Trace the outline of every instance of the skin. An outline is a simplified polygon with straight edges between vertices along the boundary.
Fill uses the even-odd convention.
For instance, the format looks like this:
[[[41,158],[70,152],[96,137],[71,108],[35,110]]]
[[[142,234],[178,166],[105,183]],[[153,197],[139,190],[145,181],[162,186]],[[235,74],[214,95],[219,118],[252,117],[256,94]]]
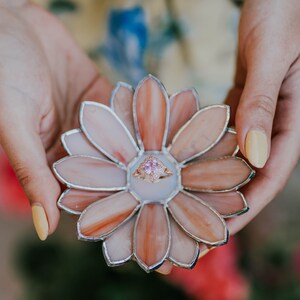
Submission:
[[[246,157],[245,146],[246,133],[251,129],[259,129],[266,133],[270,150],[268,161],[264,167],[256,170],[256,178],[242,190],[250,208],[248,213],[239,218],[234,218],[228,221],[228,227],[231,234],[235,234],[253,219],[285,186],[300,157],[300,30],[300,2],[296,0],[283,1],[265,0],[250,0],[245,2],[242,12],[240,23],[237,65],[234,86],[230,91],[226,100],[232,109],[231,121],[235,124],[238,136],[238,141],[242,154]]]
[[[49,234],[53,233],[59,223],[59,211],[55,205],[60,193],[60,187],[48,166],[60,156],[58,142],[61,133],[78,125],[73,118],[83,98],[90,94],[92,98],[107,101],[111,90],[111,85],[99,75],[95,67],[87,57],[78,47],[58,20],[37,6],[20,0],[12,4],[8,1],[0,1],[0,108],[0,143],[4,149],[31,203],[40,203],[45,209],[49,224]],[[231,234],[236,233],[258,214],[284,187],[300,156],[300,20],[299,16],[300,4],[298,0],[281,1],[277,0],[250,0],[245,3],[242,13],[239,34],[237,69],[234,86],[230,91],[226,101],[232,108],[231,122],[235,124],[242,154],[246,156],[245,149],[245,141],[247,133],[250,129],[259,129],[266,133],[270,150],[270,156],[265,166],[257,171],[257,176],[243,191],[251,209],[245,216],[228,220],[228,226]]]
[[[49,166],[62,155],[60,144],[60,136],[64,131],[78,127],[76,115],[82,100],[90,97],[97,100],[108,101],[112,87],[105,78],[101,77],[95,66],[74,42],[62,24],[53,16],[36,5],[30,4],[25,1],[13,1],[14,3],[0,1],[0,55],[1,59],[0,68],[0,143],[6,153],[31,204],[38,203],[45,209],[49,226],[49,234],[53,233],[58,225],[60,212],[57,207],[56,203],[61,191],[60,187]]]

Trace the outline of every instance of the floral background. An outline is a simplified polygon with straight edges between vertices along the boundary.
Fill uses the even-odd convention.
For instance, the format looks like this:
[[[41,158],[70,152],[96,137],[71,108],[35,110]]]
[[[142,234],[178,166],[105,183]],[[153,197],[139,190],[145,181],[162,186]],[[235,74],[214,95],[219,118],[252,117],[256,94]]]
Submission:
[[[200,261],[192,271],[175,268],[169,276],[163,276],[156,273],[148,275],[133,264],[113,269],[107,267],[102,256],[100,246],[76,241],[74,221],[64,213],[57,233],[45,242],[39,242],[34,232],[28,203],[2,151],[0,151],[0,299],[8,300],[13,299],[117,299],[202,299],[206,300],[279,299],[300,299],[300,206],[299,195],[300,165],[293,173],[285,190],[249,225],[226,245],[212,251]],[[36,0],[36,2],[58,16],[66,25],[82,47],[98,65],[100,70],[113,82],[123,80],[134,85],[148,72],[159,77],[170,92],[189,86],[196,86],[203,105],[222,102],[231,83],[233,75],[239,8],[230,1],[218,0],[161,1],[81,0],[64,1]]]

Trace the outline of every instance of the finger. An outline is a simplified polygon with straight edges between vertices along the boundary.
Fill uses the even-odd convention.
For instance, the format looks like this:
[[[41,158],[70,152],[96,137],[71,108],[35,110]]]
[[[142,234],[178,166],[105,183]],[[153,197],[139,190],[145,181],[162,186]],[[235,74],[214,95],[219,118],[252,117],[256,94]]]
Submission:
[[[169,261],[165,261],[162,266],[157,269],[156,272],[157,272],[163,275],[167,275],[171,273],[173,266],[171,262]]]
[[[0,123],[0,141],[21,184],[31,204],[34,224],[38,235],[41,240],[45,240],[49,234],[53,233],[57,226],[59,219],[59,211],[56,204],[60,191],[59,185],[55,179],[47,163],[46,154],[39,136],[33,127],[26,125],[26,121],[17,115],[12,119],[1,114]],[[18,119],[23,121],[14,121]]]
[[[170,274],[173,268],[173,264],[169,261],[165,261],[163,265],[155,271],[163,275],[166,275]],[[200,244],[200,252],[198,258],[198,260],[202,258],[212,250],[216,248],[216,247],[209,246],[204,244]]]
[[[235,126],[235,120],[236,112],[241,94],[242,94],[242,89],[238,87],[234,86],[234,87],[230,89],[227,95],[224,103],[230,106],[230,115],[229,126]]]
[[[245,82],[246,74],[246,72],[241,63],[240,57],[238,54],[236,65],[236,69],[235,73],[234,84],[232,88],[229,91],[225,99],[224,103],[230,106],[230,117],[229,126],[235,126],[235,120],[236,112],[240,98],[241,97]]]
[[[242,153],[250,162],[254,166],[261,169],[265,164],[269,156],[271,144],[271,136],[274,116],[275,114],[278,94],[284,78],[291,64],[291,58],[284,54],[279,45],[281,41],[279,40],[271,42],[266,39],[263,39],[258,41],[254,40],[252,44],[246,52],[245,55],[247,63],[247,71],[244,88],[237,108],[235,123],[237,131],[239,145]],[[274,43],[273,47],[267,43]]]
[[[263,169],[258,171],[256,176],[253,181],[243,190],[243,192],[250,208],[249,212],[242,217],[230,219],[227,222],[230,234],[234,234],[244,227],[246,225],[282,190],[292,171],[296,165],[300,155],[300,150],[299,133],[296,132],[300,127],[300,122],[298,116],[300,112],[300,103],[298,100],[293,102],[293,104],[279,101],[278,106],[278,112],[276,116],[276,124],[274,128],[275,135],[273,136],[271,153],[270,158]],[[290,102],[288,99],[284,101]],[[289,108],[286,104],[290,104]]]
[[[238,140],[241,151],[254,167],[262,168],[265,164],[269,156],[271,141],[271,135],[279,90],[287,70],[286,66],[276,65],[276,60],[274,61],[268,59],[264,62],[256,58],[250,61],[251,66],[248,72],[245,85],[236,113],[236,127],[238,136]]]

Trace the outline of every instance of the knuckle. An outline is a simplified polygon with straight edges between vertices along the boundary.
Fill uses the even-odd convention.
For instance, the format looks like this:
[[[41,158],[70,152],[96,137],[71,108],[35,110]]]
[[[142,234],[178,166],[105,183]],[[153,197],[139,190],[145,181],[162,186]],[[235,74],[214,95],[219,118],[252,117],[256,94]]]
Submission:
[[[43,194],[43,199],[48,200],[56,199],[60,193],[60,187],[56,180],[50,175],[46,169],[40,169],[37,173],[37,170],[34,171],[27,166],[22,163],[18,163],[14,165],[14,170],[19,181],[27,196],[30,201],[40,201],[40,198]]]
[[[24,188],[28,187],[33,180],[33,176],[30,173],[27,167],[24,166],[20,164],[17,164],[14,169],[15,169],[15,172],[18,179],[23,188]]]
[[[275,101],[271,97],[263,95],[258,95],[253,98],[248,100],[246,105],[249,110],[253,112],[259,117],[274,119],[275,109]]]

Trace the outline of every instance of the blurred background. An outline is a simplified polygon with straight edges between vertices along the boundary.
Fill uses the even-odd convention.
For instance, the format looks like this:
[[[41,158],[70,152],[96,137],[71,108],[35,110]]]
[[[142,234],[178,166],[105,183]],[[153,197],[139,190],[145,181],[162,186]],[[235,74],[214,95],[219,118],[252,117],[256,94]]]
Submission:
[[[300,299],[300,187],[300,165],[294,171],[284,191],[249,225],[226,245],[212,251],[200,261],[192,271],[175,269],[166,277],[156,273],[147,275],[134,264],[112,269],[107,267],[103,258],[100,244],[79,242],[76,238],[75,221],[63,213],[58,231],[45,242],[40,242],[35,234],[31,219],[30,207],[3,153],[0,148],[0,299],[7,300],[23,299],[27,300],[110,299],[114,300],[157,299],[188,299],[218,300],[267,299]],[[196,86],[203,105],[222,102],[232,82],[234,67],[240,1],[218,0],[161,1],[81,0],[64,1],[34,0],[63,21],[81,46],[96,63],[103,74],[114,83],[121,79],[134,85],[148,72],[159,77],[170,93],[187,86]]]

